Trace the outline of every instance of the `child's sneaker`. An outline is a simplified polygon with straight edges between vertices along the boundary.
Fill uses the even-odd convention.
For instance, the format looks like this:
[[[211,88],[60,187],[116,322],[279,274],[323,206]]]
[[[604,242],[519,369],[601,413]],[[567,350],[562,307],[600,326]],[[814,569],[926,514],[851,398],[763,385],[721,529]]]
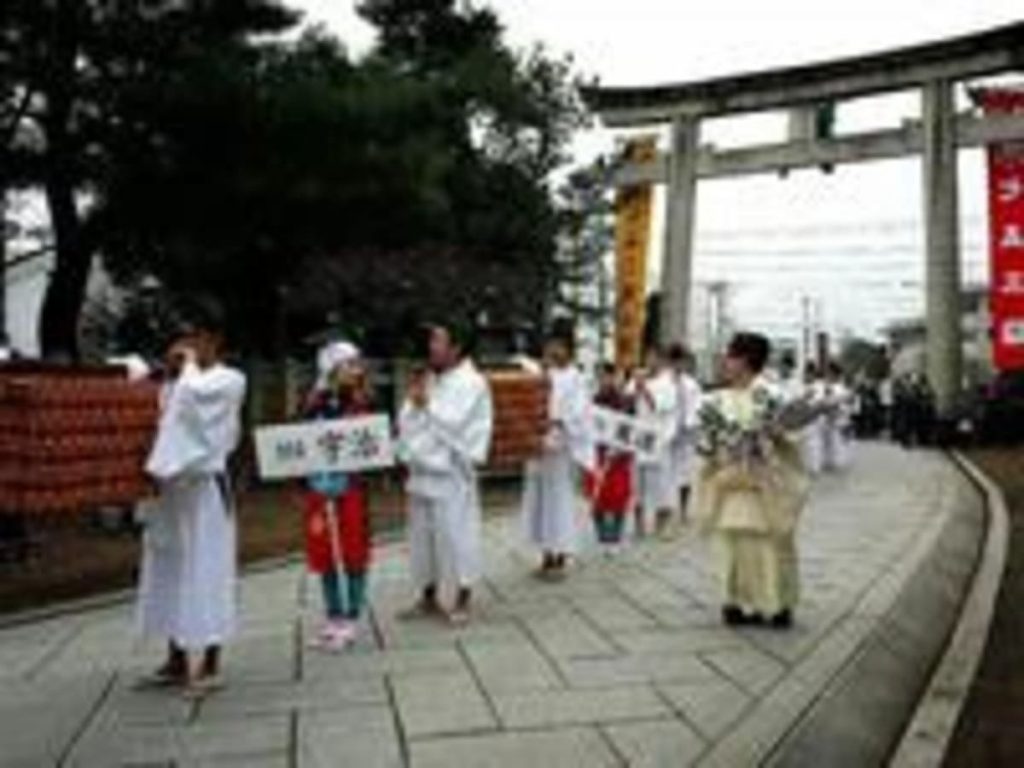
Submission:
[[[357,631],[356,625],[352,622],[348,620],[343,619],[331,622],[330,638],[347,644],[352,642],[356,639]]]
[[[341,620],[335,621],[331,620],[322,625],[315,636],[309,642],[310,649],[328,652],[337,652],[344,649],[354,638],[354,630],[345,622]]]

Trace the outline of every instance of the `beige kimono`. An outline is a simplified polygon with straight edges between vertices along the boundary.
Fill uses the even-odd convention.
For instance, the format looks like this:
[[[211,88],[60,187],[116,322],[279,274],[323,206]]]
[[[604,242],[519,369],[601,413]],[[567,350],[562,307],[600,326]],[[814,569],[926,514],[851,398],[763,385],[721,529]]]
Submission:
[[[704,459],[699,470],[690,504],[691,517],[712,540],[727,605],[736,606],[748,614],[757,613],[769,617],[796,606],[798,598],[798,574],[795,535],[799,516],[806,501],[809,485],[797,444],[790,436],[778,435],[771,439],[766,459],[745,464],[732,460],[720,450]],[[712,395],[715,405],[729,419],[747,427],[754,422],[756,406],[750,390],[723,390]]]

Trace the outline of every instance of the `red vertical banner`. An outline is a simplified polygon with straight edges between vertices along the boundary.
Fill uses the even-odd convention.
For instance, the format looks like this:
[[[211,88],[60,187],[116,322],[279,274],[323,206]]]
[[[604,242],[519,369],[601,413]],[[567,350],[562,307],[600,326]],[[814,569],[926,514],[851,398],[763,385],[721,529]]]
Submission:
[[[1024,140],[988,145],[991,273],[990,304],[992,319],[993,362],[998,371],[1024,369]],[[986,89],[979,96],[986,115],[1024,114],[1024,89]]]

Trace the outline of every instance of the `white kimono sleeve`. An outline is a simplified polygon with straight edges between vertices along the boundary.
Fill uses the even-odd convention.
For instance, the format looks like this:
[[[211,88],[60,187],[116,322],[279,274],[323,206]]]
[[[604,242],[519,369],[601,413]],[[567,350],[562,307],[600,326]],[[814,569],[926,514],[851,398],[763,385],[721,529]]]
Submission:
[[[437,435],[431,428],[431,422],[425,410],[417,408],[407,401],[402,408],[399,423],[401,445],[405,462],[409,468],[415,471],[437,474],[449,473],[452,469],[451,449]]]
[[[562,425],[570,453],[577,464],[587,470],[593,469],[596,461],[592,423],[590,416],[590,401],[583,379],[578,375],[573,375],[566,384],[559,401],[556,416]]]
[[[493,426],[493,406],[490,390],[484,379],[474,373],[466,375],[453,386],[442,393],[436,391],[426,410],[430,428],[437,438],[446,444],[461,461],[470,465],[480,465],[486,462],[489,453]]]
[[[239,373],[223,367],[209,371],[202,371],[190,362],[183,369],[178,379],[169,389],[161,416],[154,445],[147,462],[146,471],[159,480],[166,480],[196,472],[223,470],[218,465],[236,445],[238,438],[238,412],[245,395],[245,380]]]

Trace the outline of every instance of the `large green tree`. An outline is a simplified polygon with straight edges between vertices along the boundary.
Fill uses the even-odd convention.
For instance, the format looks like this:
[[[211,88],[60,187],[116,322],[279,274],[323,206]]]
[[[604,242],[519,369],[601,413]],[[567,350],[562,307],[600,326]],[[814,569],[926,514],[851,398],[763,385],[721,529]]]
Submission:
[[[18,169],[12,183],[41,188],[49,211],[56,259],[40,317],[40,336],[44,353],[77,356],[77,326],[87,280],[95,256],[108,239],[106,184],[120,169],[144,156],[160,156],[164,127],[138,106],[173,73],[188,68],[189,63],[215,53],[250,48],[252,35],[282,31],[297,17],[274,0],[5,0],[0,6],[0,97],[3,101],[3,129],[15,140],[0,142],[0,166]]]
[[[352,60],[340,42],[317,30],[290,41],[279,36],[297,16],[273,0],[10,0],[0,6],[0,127],[13,124],[18,140],[0,145],[6,168],[19,168],[16,184],[38,185],[47,195],[58,261],[42,312],[41,337],[45,352],[73,354],[85,281],[96,253],[122,282],[151,272],[173,291],[211,291],[226,301],[240,344],[259,349],[279,340],[279,319],[288,299],[302,309],[301,287],[333,275],[339,287],[326,300],[360,310],[364,324],[405,327],[416,317],[451,307],[451,281],[437,276],[457,274],[467,312],[507,310],[540,319],[557,298],[556,236],[563,223],[549,185],[552,172],[565,161],[569,138],[584,119],[569,62],[538,50],[513,51],[494,12],[455,0],[369,0],[359,10],[379,30],[379,42],[364,60]],[[370,290],[405,297],[402,301],[366,302]],[[502,301],[512,291],[526,301]]]
[[[441,138],[450,162],[444,183],[449,214],[443,235],[449,244],[482,251],[482,257],[507,263],[534,276],[538,317],[550,309],[554,298],[556,238],[561,223],[551,185],[551,174],[568,160],[569,143],[575,131],[586,123],[586,114],[578,98],[571,59],[555,57],[540,47],[518,52],[506,42],[499,17],[487,7],[453,0],[366,0],[359,6],[361,14],[379,30],[379,41],[370,59],[395,73],[412,73],[433,85],[431,125]]]

